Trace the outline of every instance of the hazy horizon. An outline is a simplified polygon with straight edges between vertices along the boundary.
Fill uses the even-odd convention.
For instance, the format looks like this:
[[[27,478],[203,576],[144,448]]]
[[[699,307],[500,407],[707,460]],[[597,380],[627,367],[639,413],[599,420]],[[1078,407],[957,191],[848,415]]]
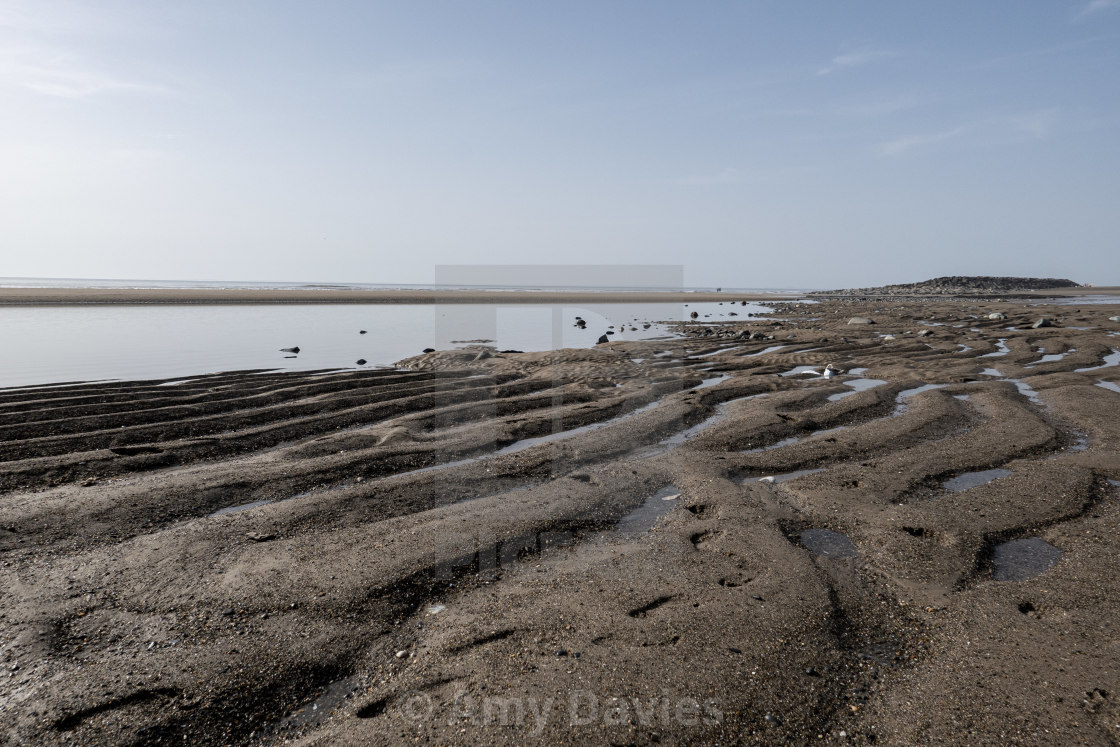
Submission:
[[[744,2],[689,6],[665,2],[526,4],[513,2],[364,4],[355,2],[275,3],[10,0],[0,3],[0,229],[6,277],[429,285],[439,265],[683,265],[685,287],[834,288],[915,282],[946,275],[1054,277],[1099,285],[1120,285],[1120,137],[1120,0],[1028,1],[1009,7],[972,3]]]

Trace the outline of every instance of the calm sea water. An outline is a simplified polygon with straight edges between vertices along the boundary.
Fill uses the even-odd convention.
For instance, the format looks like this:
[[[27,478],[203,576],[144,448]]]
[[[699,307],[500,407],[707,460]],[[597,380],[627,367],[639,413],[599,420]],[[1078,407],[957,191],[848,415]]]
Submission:
[[[525,305],[370,305],[160,306],[0,307],[0,388],[78,381],[151,379],[181,377],[230,370],[261,369],[297,370],[355,368],[358,359],[366,359],[366,366],[389,366],[426,348],[449,349],[483,339],[499,349],[538,351],[572,347],[591,347],[611,324],[617,328],[613,340],[635,340],[667,335],[667,330],[656,324],[646,331],[642,323],[686,319],[692,311],[699,311],[702,321],[720,321],[769,310],[758,304],[598,304],[579,306]],[[576,315],[588,321],[585,331],[574,327]],[[294,359],[280,349],[297,346],[301,349]]]

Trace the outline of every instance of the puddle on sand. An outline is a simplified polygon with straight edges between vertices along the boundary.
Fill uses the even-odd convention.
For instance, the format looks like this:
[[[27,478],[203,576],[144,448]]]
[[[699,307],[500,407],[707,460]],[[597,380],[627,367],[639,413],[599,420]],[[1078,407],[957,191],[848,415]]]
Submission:
[[[1008,379],[1006,380],[1014,384],[1020,393],[1032,402],[1036,404],[1041,404],[1039,393],[1028,384],[1018,379]]]
[[[716,377],[704,380],[699,384],[691,389],[694,391],[717,385],[718,384],[731,378],[731,375],[721,375]]]
[[[851,387],[853,391],[841,392],[829,396],[828,401],[834,402],[862,391],[870,389],[888,383],[884,380],[862,378],[842,382],[847,386]]]
[[[763,349],[755,353],[750,354],[742,357],[755,357],[768,354],[773,353],[788,347],[787,345],[774,345]]]
[[[792,436],[769,445],[746,450],[742,453],[756,453],[779,448],[797,443],[803,439],[803,436]]]
[[[1106,381],[1097,381],[1096,386],[1118,393],[1120,393],[1120,384],[1112,382]]]
[[[920,386],[904,390],[896,396],[896,405],[891,417],[899,415],[906,411],[908,406],[906,401],[912,397],[923,392],[942,388],[946,386],[945,384],[925,384]]]
[[[970,399],[970,395],[966,394],[960,394],[958,395],[953,395],[955,399],[957,399],[963,401],[969,401]]]
[[[1070,353],[1076,352],[1076,348],[1072,348],[1066,352],[1055,354],[1044,354],[1039,360],[1025,366],[1025,368],[1032,368],[1041,364],[1059,361],[1061,360]]]
[[[740,349],[745,346],[737,345],[736,346],[721,348],[711,352],[692,356],[696,358],[706,358],[728,353]]]
[[[867,372],[869,369],[865,367],[860,367],[851,369],[846,373],[853,375],[861,375]]]
[[[1113,349],[1112,353],[1104,357],[1104,362],[1100,365],[1089,367],[1075,369],[1076,372],[1084,372],[1097,370],[1116,366],[1120,366],[1120,350]]]
[[[1035,537],[1007,542],[996,546],[992,558],[992,579],[999,581],[1022,581],[1038,575],[1057,564],[1062,555],[1062,551],[1039,538]]]
[[[667,447],[680,445],[693,436],[727,417],[726,409],[733,403],[759,397],[766,396],[770,393],[766,392],[738,398],[722,403],[716,407],[716,412],[702,421],[687,429],[672,435],[658,443],[658,447]]]
[[[999,357],[1007,355],[1010,351],[1009,347],[1006,344],[1006,338],[1000,338],[997,343],[998,349],[997,351],[979,356],[984,358],[993,357]]]
[[[743,480],[744,483],[755,482],[763,482],[771,484],[778,484],[793,480],[800,477],[825,471],[823,467],[813,469],[805,469],[792,472],[768,476],[760,478],[747,478]]]
[[[1010,470],[999,468],[993,469],[963,473],[945,481],[942,486],[950,491],[959,492],[982,485],[1012,474]]]
[[[257,501],[225,507],[209,514],[207,518],[215,517],[223,515],[230,514],[270,504],[272,500],[263,499]]]
[[[967,352],[973,350],[971,346],[961,343],[956,344],[961,348],[960,352]]]
[[[622,518],[616,525],[617,531],[625,537],[632,538],[648,532],[660,518],[679,505],[681,498],[679,489],[672,485],[668,485],[643,501],[641,505]]]
[[[993,368],[986,368],[981,371],[981,375],[984,375],[1002,378],[1003,374],[997,369]]]
[[[857,549],[847,536],[841,533],[826,529],[812,528],[801,532],[799,536],[800,541],[809,551],[818,556],[837,558],[853,557],[859,554]]]
[[[1080,452],[1088,449],[1090,440],[1088,435],[1084,433],[1078,432],[1074,441],[1066,450],[1066,452]]]

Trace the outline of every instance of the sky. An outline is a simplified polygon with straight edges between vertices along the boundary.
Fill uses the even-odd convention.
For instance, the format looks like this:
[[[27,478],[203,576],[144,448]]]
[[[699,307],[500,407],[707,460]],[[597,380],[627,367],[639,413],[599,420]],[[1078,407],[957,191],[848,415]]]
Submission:
[[[431,283],[439,265],[683,265],[686,286],[836,288],[912,281],[957,274],[1063,277],[1103,285],[1120,281],[1120,0],[845,0],[733,0],[693,3],[652,0],[403,0],[392,2],[326,0],[118,1],[0,0],[0,276],[388,283]]]

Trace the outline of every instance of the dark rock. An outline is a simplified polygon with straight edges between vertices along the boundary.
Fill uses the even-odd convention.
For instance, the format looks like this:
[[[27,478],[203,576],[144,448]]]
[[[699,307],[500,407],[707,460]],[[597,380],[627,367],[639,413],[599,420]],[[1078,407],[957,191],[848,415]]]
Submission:
[[[699,318],[699,313],[693,310],[690,314],[690,318],[695,319]]]
[[[509,350],[501,350],[500,353],[505,354],[516,354],[523,353],[524,351],[512,349],[507,349]]]
[[[605,335],[601,335],[596,344],[601,344],[610,342],[610,338],[609,337]]]
[[[356,361],[356,365],[364,365],[367,363],[366,359],[362,358],[361,358]]]
[[[300,347],[297,346],[295,347],[280,349],[280,352],[292,353],[297,354],[300,352]]]
[[[361,330],[360,329],[359,334],[367,334],[367,331],[365,330]]]
[[[426,354],[436,352],[434,348],[424,348],[422,352]]]

